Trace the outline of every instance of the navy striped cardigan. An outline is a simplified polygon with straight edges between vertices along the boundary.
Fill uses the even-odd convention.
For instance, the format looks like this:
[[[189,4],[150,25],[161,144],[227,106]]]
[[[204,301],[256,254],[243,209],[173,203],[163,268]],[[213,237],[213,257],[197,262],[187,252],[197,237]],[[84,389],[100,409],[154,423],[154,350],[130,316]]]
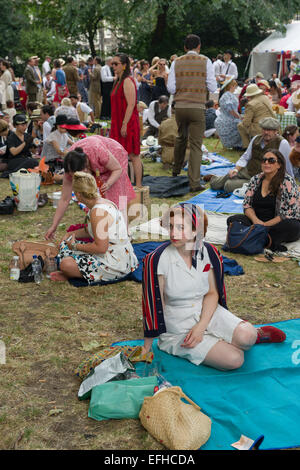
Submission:
[[[158,279],[157,268],[160,256],[164,250],[171,243],[168,241],[159,246],[157,249],[147,255],[143,260],[142,297],[144,336],[147,337],[156,337],[166,332],[161,295]],[[223,307],[227,309],[226,298],[226,294],[224,282],[224,273],[222,256],[214,246],[208,243],[204,242],[204,244],[208,251],[209,257],[213,267],[215,275],[217,288],[219,296],[219,302]]]

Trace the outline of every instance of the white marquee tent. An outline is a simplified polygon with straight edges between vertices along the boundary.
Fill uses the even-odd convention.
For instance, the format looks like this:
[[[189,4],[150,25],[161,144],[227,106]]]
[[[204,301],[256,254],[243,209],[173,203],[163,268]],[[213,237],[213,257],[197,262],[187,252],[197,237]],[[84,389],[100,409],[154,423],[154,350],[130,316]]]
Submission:
[[[257,72],[262,72],[265,78],[269,79],[274,72],[279,76],[288,75],[288,65],[292,54],[295,54],[300,60],[300,21],[294,21],[286,26],[286,33],[275,31],[264,40],[257,45],[251,52],[246,69],[249,67],[249,77],[254,77]]]

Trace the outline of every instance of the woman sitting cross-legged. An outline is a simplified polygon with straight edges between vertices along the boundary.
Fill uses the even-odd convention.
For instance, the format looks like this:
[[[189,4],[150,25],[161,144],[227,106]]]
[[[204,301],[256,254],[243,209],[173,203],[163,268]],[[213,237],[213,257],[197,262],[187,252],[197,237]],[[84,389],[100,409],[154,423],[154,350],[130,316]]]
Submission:
[[[143,283],[144,353],[150,351],[154,337],[158,337],[158,348],[170,354],[184,358],[197,365],[201,364],[223,370],[238,369],[244,363],[244,351],[249,350],[255,343],[284,341],[285,334],[276,328],[267,326],[257,329],[249,323],[236,316],[227,309],[222,258],[214,246],[203,241],[207,227],[207,218],[204,212],[194,204],[182,203],[168,210],[162,219],[162,225],[170,231],[170,241],[161,245],[153,252],[147,255],[144,260]]]
[[[228,226],[232,221],[239,221],[246,225],[259,224],[268,227],[271,240],[270,250],[275,251],[287,251],[287,247],[281,243],[297,241],[300,237],[300,195],[297,185],[290,175],[285,172],[285,160],[280,151],[271,149],[265,152],[262,161],[262,172],[252,177],[249,183],[244,200],[244,214],[237,214],[228,218],[227,221]]]
[[[55,281],[64,281],[70,278],[84,278],[89,284],[98,281],[110,281],[122,278],[137,268],[138,262],[127,234],[127,226],[121,213],[113,202],[103,198],[98,193],[95,178],[90,174],[80,171],[73,174],[73,190],[79,202],[84,203],[89,209],[87,217],[87,229],[80,229],[71,235],[67,233],[61,242],[59,255],[60,263],[60,270],[51,274],[51,279]],[[90,242],[79,241],[75,238],[88,238],[94,239]]]

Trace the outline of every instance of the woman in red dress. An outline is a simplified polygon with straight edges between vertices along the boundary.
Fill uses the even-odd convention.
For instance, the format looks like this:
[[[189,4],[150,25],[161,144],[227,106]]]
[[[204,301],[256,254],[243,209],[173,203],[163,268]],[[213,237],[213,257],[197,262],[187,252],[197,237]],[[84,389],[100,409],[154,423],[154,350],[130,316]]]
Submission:
[[[130,62],[128,56],[120,53],[113,58],[112,62],[112,66],[117,77],[111,95],[111,123],[110,138],[114,139],[120,143],[126,150],[133,165],[136,187],[142,187],[142,165],[140,157],[140,136],[139,115],[137,109],[137,97],[136,86],[130,70]]]

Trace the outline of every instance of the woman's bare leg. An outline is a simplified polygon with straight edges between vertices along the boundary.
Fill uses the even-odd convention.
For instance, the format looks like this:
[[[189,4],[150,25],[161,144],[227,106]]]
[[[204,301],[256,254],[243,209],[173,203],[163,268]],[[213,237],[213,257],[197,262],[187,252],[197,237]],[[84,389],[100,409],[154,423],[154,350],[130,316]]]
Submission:
[[[206,356],[204,360],[201,364],[223,371],[236,369],[242,366],[244,361],[244,352],[240,349],[222,340],[220,340],[213,346]]]
[[[231,344],[243,350],[248,350],[255,344],[257,337],[257,329],[252,325],[248,322],[242,321],[235,329],[233,335]]]
[[[135,178],[136,187],[142,187],[142,172],[143,174],[142,168],[142,164],[141,159],[139,155],[131,154],[130,153],[129,157],[132,163],[134,172]]]
[[[60,264],[60,271],[53,272],[50,276],[51,280],[58,281],[65,281],[70,278],[76,277],[77,278],[81,278],[83,277],[78,268],[76,261],[70,256],[63,259]]]
[[[233,335],[231,344],[221,340],[213,346],[206,356],[202,364],[221,370],[231,370],[236,369],[242,366],[244,361],[244,351],[250,349],[255,344],[257,337],[257,330],[250,323],[242,321],[235,329]]]

